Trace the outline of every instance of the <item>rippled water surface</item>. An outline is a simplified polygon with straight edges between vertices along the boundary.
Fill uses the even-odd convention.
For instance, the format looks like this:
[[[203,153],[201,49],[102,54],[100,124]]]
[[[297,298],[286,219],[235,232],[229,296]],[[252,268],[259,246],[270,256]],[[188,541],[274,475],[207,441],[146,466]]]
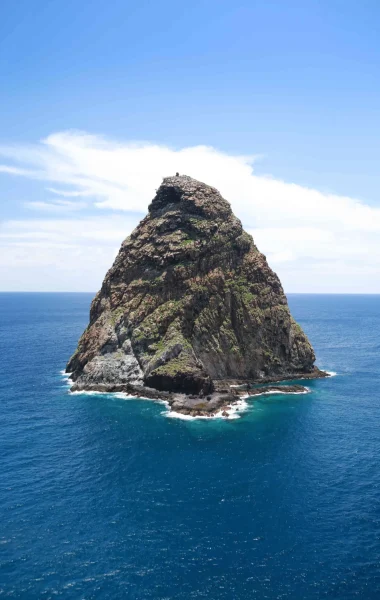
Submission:
[[[380,297],[296,295],[288,297],[294,315],[307,332],[315,348],[320,366],[338,373],[332,379],[310,382],[311,394],[296,396],[272,395],[249,402],[249,409],[237,420],[189,421],[167,418],[162,404],[96,395],[70,395],[60,373],[88,319],[90,294],[0,294],[0,352],[1,360],[0,401],[0,596],[15,598],[186,600],[205,598],[209,600],[380,598]]]

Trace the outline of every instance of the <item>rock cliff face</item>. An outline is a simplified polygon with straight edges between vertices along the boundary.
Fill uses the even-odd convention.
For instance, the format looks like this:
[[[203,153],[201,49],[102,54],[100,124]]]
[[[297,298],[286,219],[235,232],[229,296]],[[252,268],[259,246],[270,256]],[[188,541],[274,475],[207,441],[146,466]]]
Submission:
[[[102,389],[111,389],[124,384],[143,385],[160,390],[195,394],[212,392],[215,384],[222,380],[261,381],[317,376],[321,373],[314,365],[314,352],[304,333],[291,316],[280,281],[232,211],[230,205],[214,188],[186,176],[166,177],[149,207],[149,213],[123,243],[116,259],[91,305],[90,322],[67,366],[78,389],[93,389],[100,384]]]

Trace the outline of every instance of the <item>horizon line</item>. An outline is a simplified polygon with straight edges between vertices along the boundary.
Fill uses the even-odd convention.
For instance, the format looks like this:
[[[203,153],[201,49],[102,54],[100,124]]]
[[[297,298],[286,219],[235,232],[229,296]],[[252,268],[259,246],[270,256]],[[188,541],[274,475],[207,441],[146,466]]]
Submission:
[[[329,296],[327,295],[352,296],[380,296],[380,292],[335,292],[284,292],[285,296],[292,295],[321,295]],[[51,290],[49,291],[25,290],[21,291],[17,290],[0,290],[0,294],[93,294],[93,295],[97,294],[99,290],[97,291],[55,291]]]

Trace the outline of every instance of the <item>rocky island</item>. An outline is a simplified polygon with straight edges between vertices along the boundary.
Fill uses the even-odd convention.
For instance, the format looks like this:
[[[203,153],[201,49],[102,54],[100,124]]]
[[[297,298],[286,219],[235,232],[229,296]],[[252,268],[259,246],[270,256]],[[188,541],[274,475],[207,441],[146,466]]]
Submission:
[[[192,415],[211,415],[218,411],[225,412],[243,394],[255,395],[278,390],[278,386],[258,388],[258,384],[327,376],[314,365],[315,355],[307,337],[292,317],[280,281],[232,211],[230,205],[215,188],[188,177],[178,175],[164,179],[149,207],[149,213],[122,244],[118,254],[91,306],[89,324],[67,366],[73,382],[72,391],[124,392],[140,397],[166,400],[172,410]],[[301,385],[281,386],[280,391],[294,393],[305,391]]]

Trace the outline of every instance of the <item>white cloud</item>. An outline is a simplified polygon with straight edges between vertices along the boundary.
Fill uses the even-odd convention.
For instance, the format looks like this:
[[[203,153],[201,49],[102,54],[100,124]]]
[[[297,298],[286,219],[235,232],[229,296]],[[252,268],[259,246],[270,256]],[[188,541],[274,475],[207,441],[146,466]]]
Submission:
[[[39,201],[25,202],[24,204],[26,207],[36,211],[40,211],[54,213],[65,213],[82,210],[86,208],[87,204],[83,202],[77,202],[61,200],[55,200],[53,201]]]
[[[74,284],[68,272],[74,270],[82,289],[97,289],[121,241],[144,213],[163,177],[180,171],[217,187],[231,203],[233,209],[253,235],[258,246],[268,257],[269,262],[279,274],[287,291],[380,291],[380,209],[351,198],[323,192],[267,177],[254,175],[254,157],[228,155],[206,146],[189,147],[177,150],[153,143],[122,143],[79,132],[54,133],[37,145],[0,146],[0,156],[5,164],[0,165],[0,172],[46,182],[48,194],[54,194],[54,201],[49,198],[28,204],[31,209],[55,214],[55,220],[37,220],[33,219],[5,221],[0,229],[0,244],[7,251],[0,261],[0,277],[9,269],[16,268],[22,277],[23,268],[34,271],[35,285],[40,286],[40,265],[54,265],[57,271],[63,271],[61,289],[70,289]],[[85,216],[88,207],[99,209],[96,217]],[[57,219],[58,214],[66,215],[76,210],[77,217]]]
[[[111,215],[107,216],[75,219],[31,219],[7,221],[0,224],[0,281],[4,281],[2,289],[40,291],[94,291],[98,289],[102,279],[114,260],[121,242],[137,223],[137,217]]]
[[[74,191],[60,190],[53,188],[45,188],[49,191],[60,196],[67,197],[78,197],[91,195],[88,192],[84,191]]]

